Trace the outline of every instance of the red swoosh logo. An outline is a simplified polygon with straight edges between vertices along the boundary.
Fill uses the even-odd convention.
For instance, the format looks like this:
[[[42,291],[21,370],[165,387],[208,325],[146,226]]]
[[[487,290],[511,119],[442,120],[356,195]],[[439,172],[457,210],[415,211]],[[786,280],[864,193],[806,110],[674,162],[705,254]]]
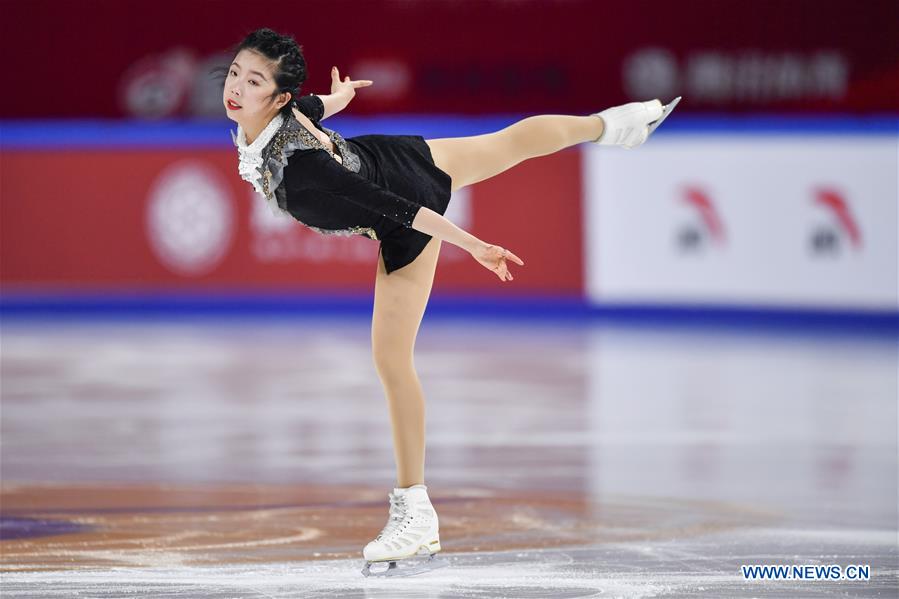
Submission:
[[[702,191],[697,188],[690,187],[686,189],[686,196],[683,201],[697,209],[707,229],[714,240],[719,244],[723,244],[725,240],[725,236],[723,224],[710,198]]]
[[[815,192],[816,196],[814,201],[828,209],[833,213],[842,227],[849,237],[852,243],[856,248],[861,247],[862,242],[860,229],[850,212],[848,204],[844,198],[837,192],[827,189],[817,189]]]

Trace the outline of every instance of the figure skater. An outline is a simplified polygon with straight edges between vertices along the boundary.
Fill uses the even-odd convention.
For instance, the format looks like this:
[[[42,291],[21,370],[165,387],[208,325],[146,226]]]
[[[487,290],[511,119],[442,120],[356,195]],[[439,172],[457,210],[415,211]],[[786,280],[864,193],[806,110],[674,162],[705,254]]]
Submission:
[[[299,95],[307,76],[306,61],[294,38],[261,28],[249,34],[233,51],[233,62],[225,69],[223,95],[227,116],[239,125],[233,139],[239,154],[239,174],[261,194],[275,215],[292,218],[322,234],[361,235],[380,242],[375,285],[371,335],[374,365],[385,392],[390,415],[396,464],[397,485],[389,495],[389,520],[379,535],[363,548],[365,576],[418,573],[446,563],[433,557],[441,550],[437,517],[424,482],[425,436],[425,400],[413,362],[414,343],[430,292],[442,240],[461,247],[503,282],[514,281],[508,262],[524,267],[524,262],[508,248],[482,241],[443,217],[452,191],[488,179],[528,159],[541,156],[584,142],[633,148],[642,144],[678,101],[664,107],[659,100],[630,103],[587,116],[533,115],[496,132],[468,137],[429,139],[413,135],[366,135],[345,139],[339,133],[321,125],[321,121],[345,108],[359,88],[371,85],[373,81],[342,79],[336,66],[331,70],[331,95]],[[396,562],[426,552],[427,563],[397,568]],[[386,570],[375,573],[369,569],[374,562],[389,562]]]

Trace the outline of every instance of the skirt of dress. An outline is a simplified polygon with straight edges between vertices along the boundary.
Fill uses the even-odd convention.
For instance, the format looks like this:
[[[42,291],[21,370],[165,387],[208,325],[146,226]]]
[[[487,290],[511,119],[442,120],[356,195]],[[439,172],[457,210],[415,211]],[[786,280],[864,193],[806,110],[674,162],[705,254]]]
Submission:
[[[360,174],[378,185],[411,201],[445,215],[451,196],[451,177],[435,165],[430,149],[423,137],[411,135],[365,135],[345,139],[361,160]],[[388,274],[410,263],[419,255],[432,237],[394,222],[395,226],[387,227],[380,236],[380,252]]]

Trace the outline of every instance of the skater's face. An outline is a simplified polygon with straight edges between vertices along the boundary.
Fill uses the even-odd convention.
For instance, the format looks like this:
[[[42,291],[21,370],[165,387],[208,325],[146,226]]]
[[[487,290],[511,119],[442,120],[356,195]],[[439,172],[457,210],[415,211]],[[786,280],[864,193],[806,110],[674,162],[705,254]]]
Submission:
[[[290,94],[284,93],[271,97],[277,88],[274,79],[271,62],[258,53],[248,50],[243,50],[238,53],[230,67],[224,84],[223,100],[228,118],[237,122],[247,129],[256,129],[260,123],[264,127],[291,98]]]

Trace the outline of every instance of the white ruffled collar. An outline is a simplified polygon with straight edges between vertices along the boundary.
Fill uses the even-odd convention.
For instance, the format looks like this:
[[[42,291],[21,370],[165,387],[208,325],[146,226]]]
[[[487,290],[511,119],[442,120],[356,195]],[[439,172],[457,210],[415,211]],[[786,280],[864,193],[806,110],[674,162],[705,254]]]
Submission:
[[[261,169],[263,162],[262,153],[275,134],[281,127],[284,121],[284,116],[279,113],[268,124],[251,144],[247,144],[244,130],[239,125],[236,134],[232,131],[232,138],[238,150],[239,156],[239,171],[241,178],[253,184],[256,191],[262,193],[261,178],[262,174]]]
[[[247,144],[244,130],[238,125],[237,133],[231,132],[232,138],[238,150],[239,158],[238,170],[242,179],[251,183],[256,191],[264,197],[272,213],[277,216],[289,216],[289,214],[278,206],[273,194],[266,198],[262,182],[264,161],[262,154],[274,136],[280,129],[284,122],[284,116],[278,113],[260,133],[252,144]]]
[[[265,147],[283,123],[284,119],[283,113],[277,113],[257,137],[252,144],[247,144],[245,132],[240,125],[238,125],[237,134],[232,133],[232,137],[236,146],[243,152],[254,153],[260,153]]]

